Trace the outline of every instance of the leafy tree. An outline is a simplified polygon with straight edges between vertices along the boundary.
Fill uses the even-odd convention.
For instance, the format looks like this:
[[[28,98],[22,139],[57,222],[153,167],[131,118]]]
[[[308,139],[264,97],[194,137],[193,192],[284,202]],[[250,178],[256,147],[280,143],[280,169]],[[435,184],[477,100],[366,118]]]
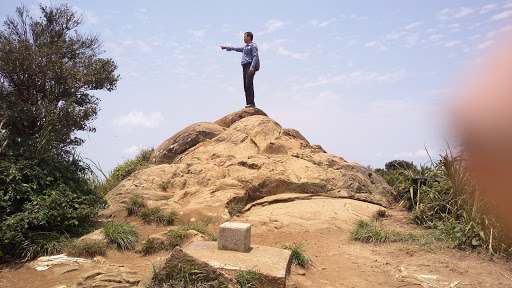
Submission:
[[[38,19],[32,18],[25,7],[17,8],[15,17],[9,17],[4,23],[4,30],[0,31],[0,201],[0,261],[11,257],[32,256],[54,250],[51,243],[66,235],[78,235],[85,232],[90,221],[104,204],[104,200],[90,186],[87,167],[74,153],[74,148],[84,142],[74,134],[78,131],[95,132],[92,124],[99,110],[99,99],[89,92],[93,90],[115,90],[119,76],[115,74],[117,66],[113,60],[98,57],[102,52],[99,37],[95,35],[83,35],[76,30],[82,23],[81,17],[65,4],[58,7],[40,7],[42,16]]]
[[[39,6],[43,16],[38,20],[31,17],[27,8],[23,7],[17,8],[15,17],[9,17],[4,23],[5,30],[0,31],[0,95],[2,99],[0,108],[0,118],[5,121],[4,127],[9,133],[10,145],[22,145],[31,144],[36,145],[36,151],[29,151],[34,156],[39,156],[48,150],[49,146],[56,146],[67,149],[82,144],[83,140],[74,135],[76,131],[94,132],[95,128],[91,125],[99,110],[99,99],[87,91],[104,90],[111,91],[115,89],[120,76],[115,74],[118,65],[112,60],[97,57],[102,53],[100,41],[98,35],[84,35],[75,30],[82,24],[82,20],[67,4],[56,7]]]
[[[411,162],[404,160],[394,160],[386,163],[385,166],[386,171],[391,172],[395,172],[401,170],[413,171],[415,167],[412,162]]]

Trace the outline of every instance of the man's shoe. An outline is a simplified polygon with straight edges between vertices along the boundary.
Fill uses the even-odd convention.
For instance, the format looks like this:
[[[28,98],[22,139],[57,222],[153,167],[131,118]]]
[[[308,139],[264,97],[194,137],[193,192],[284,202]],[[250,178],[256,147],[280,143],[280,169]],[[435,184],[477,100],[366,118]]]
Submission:
[[[255,105],[256,104],[249,104],[244,107],[246,108],[256,108]]]

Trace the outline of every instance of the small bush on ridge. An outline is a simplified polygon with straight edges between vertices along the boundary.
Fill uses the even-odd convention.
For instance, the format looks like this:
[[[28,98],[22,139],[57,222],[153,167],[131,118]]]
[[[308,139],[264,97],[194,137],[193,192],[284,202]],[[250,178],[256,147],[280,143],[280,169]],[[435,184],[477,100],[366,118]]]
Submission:
[[[149,238],[142,242],[141,252],[143,255],[147,255],[156,253],[166,249],[168,247],[165,242],[165,241],[162,240],[157,238],[149,237]]]
[[[124,222],[109,222],[104,225],[103,230],[105,236],[109,243],[111,243],[116,249],[123,250],[134,250],[137,243],[139,235],[136,227],[132,224]]]
[[[293,264],[301,267],[306,269],[309,268],[312,262],[311,260],[304,250],[301,243],[297,243],[291,244],[282,243],[280,247],[287,250],[291,251],[292,263]]]
[[[106,256],[107,246],[105,242],[99,239],[84,239],[80,240],[70,241],[64,245],[64,249],[65,253],[69,256],[76,257],[82,257],[93,258],[97,256]]]
[[[141,197],[137,194],[129,198],[129,204],[125,206],[128,216],[137,215],[142,211],[147,208],[147,205]]]

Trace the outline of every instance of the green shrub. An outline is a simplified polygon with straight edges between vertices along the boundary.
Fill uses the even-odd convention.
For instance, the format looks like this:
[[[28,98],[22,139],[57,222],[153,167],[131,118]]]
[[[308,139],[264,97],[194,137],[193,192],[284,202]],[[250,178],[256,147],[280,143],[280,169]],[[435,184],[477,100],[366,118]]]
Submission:
[[[180,228],[182,231],[186,231],[193,230],[198,232],[208,237],[211,241],[215,241],[217,240],[217,236],[207,231],[207,226],[203,225],[205,224],[196,223],[194,224],[189,224]]]
[[[312,262],[311,260],[304,250],[301,243],[297,243],[291,244],[282,243],[280,247],[287,250],[291,251],[292,264],[295,265],[299,266],[306,269],[309,268]]]
[[[32,234],[30,241],[25,242],[22,248],[22,257],[25,259],[33,259],[42,255],[47,255],[58,254],[62,252],[64,245],[68,240],[66,236],[51,232],[41,232]]]
[[[259,279],[259,273],[254,270],[250,269],[248,270],[240,271],[236,274],[234,278],[239,287],[243,288],[247,288],[256,287],[256,284]]]
[[[164,216],[162,224],[166,226],[170,226],[174,225],[179,216],[178,217],[178,213],[175,211],[171,211],[166,214],[164,214]]]
[[[47,152],[44,157],[36,158],[27,150],[26,155],[14,150],[12,146],[7,145],[2,152],[0,163],[0,261],[27,256],[36,257],[38,252],[47,254],[49,241],[58,240],[62,237],[83,235],[91,231],[90,226],[94,218],[106,202],[91,189],[86,176],[88,171],[80,158],[63,154]],[[41,235],[57,235],[48,237]]]
[[[141,252],[143,255],[147,255],[156,253],[166,249],[168,247],[164,241],[160,239],[156,238],[149,238],[142,242]]]
[[[188,231],[178,230],[169,230],[166,234],[167,241],[167,245],[172,249],[176,247],[176,246],[180,246],[189,236],[190,235],[186,232]]]
[[[146,223],[150,224],[155,222],[162,225],[170,226],[174,225],[175,221],[178,217],[178,213],[175,211],[170,211],[169,213],[165,214],[161,211],[160,207],[154,207],[150,208],[143,209],[140,213],[142,220]]]
[[[105,236],[109,243],[113,245],[116,249],[123,250],[134,250],[136,245],[138,241],[138,232],[136,227],[132,224],[124,222],[107,222],[103,228],[103,232]]]
[[[125,206],[128,216],[137,215],[143,210],[147,208],[147,204],[144,201],[140,196],[136,194],[129,199],[129,204]]]
[[[489,204],[481,194],[473,179],[471,178],[463,155],[454,155],[449,146],[436,161],[432,160],[429,166],[422,166],[418,169],[404,169],[395,171],[391,180],[383,177],[393,189],[392,198],[396,202],[412,211],[412,220],[419,225],[438,230],[451,245],[452,247],[462,249],[486,249],[494,253],[509,254],[512,250],[512,244],[510,240],[510,235],[496,219]]]
[[[142,170],[149,167],[149,161],[150,157],[154,150],[153,148],[147,149],[141,148],[138,155],[133,159],[129,159],[122,164],[114,168],[109,174],[104,181],[95,186],[99,195],[105,195],[122,181],[131,175],[135,172]]]
[[[150,224],[154,222],[159,222],[163,217],[163,215],[160,207],[154,207],[150,208],[147,208],[141,211],[140,215],[143,221],[146,223]]]
[[[168,188],[171,182],[171,180],[169,179],[167,180],[166,180],[162,182],[159,184],[159,188],[163,191],[166,191]]]
[[[377,227],[376,224],[372,224],[367,221],[363,220],[358,220],[355,229],[351,233],[351,239],[356,240],[367,243],[381,243],[398,242],[403,240],[404,236],[400,233],[396,231],[383,229],[382,227]]]
[[[385,167],[386,171],[393,173],[393,172],[406,170],[407,171],[414,171],[416,168],[413,163],[408,161],[402,160],[395,160],[385,163]]]
[[[372,216],[372,218],[374,221],[378,221],[382,220],[382,219],[387,217],[387,211],[384,209],[377,209]]]
[[[427,233],[418,234],[400,232],[393,230],[385,229],[380,222],[375,222],[371,223],[363,219],[356,221],[356,227],[351,232],[351,239],[354,240],[366,243],[383,243],[400,242],[407,243],[409,242],[416,243],[422,250],[433,251],[433,244],[437,241],[442,241],[443,239],[435,230]]]
[[[236,215],[242,211],[245,207],[245,205],[243,202],[239,201],[231,201],[227,203],[226,207],[230,216],[232,216]]]
[[[82,257],[93,258],[97,256],[106,256],[107,247],[106,243],[102,240],[98,239],[84,239],[80,240],[70,241],[64,245],[64,251],[68,256],[77,257]]]

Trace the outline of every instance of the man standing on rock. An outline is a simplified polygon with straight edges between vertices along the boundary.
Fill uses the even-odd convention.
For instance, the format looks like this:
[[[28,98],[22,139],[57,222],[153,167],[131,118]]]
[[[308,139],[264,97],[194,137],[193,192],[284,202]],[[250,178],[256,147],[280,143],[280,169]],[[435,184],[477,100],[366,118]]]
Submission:
[[[243,70],[243,74],[244,88],[246,100],[246,104],[245,108],[255,108],[254,95],[253,79],[254,79],[255,72],[259,70],[259,62],[258,49],[256,44],[252,42],[253,38],[253,32],[246,32],[244,35],[244,41],[247,45],[244,47],[236,47],[220,46],[222,50],[242,52],[242,58],[241,63]]]

